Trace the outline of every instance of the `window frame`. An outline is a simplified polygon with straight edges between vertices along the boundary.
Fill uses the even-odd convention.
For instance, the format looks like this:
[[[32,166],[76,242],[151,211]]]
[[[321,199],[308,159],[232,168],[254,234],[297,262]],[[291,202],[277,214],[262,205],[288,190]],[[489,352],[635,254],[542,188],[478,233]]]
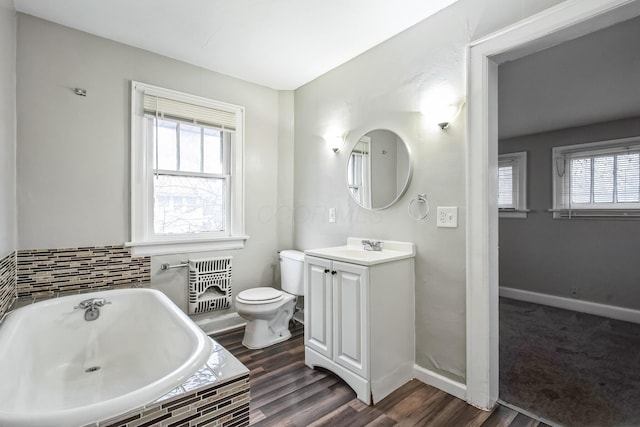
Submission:
[[[599,157],[604,156],[613,156],[625,153],[640,153],[640,137],[625,138],[553,147],[552,152],[552,207],[549,211],[553,213],[553,219],[592,218],[602,217],[609,218],[640,218],[640,202],[585,203],[579,203],[571,204],[570,199],[570,174],[567,169],[567,163],[574,159]],[[617,184],[614,184],[613,192],[616,193]]]
[[[241,249],[249,237],[245,234],[244,221],[244,172],[244,107],[134,81],[131,81],[131,161],[130,166],[131,188],[130,210],[131,222],[131,241],[124,243],[131,248],[134,256],[156,255],[218,250]],[[143,101],[145,93],[173,100],[233,113],[235,117],[235,131],[229,147],[229,172],[230,176],[227,188],[228,212],[226,219],[226,228],[225,232],[168,234],[154,234],[153,213],[154,206],[153,191],[153,180],[154,170],[153,147],[146,135],[147,129]]]
[[[498,159],[498,169],[507,163],[515,163],[517,167],[517,173],[513,177],[513,186],[512,190],[513,194],[512,198],[514,202],[512,207],[498,207],[499,214],[499,218],[507,218],[526,219],[528,215],[529,209],[527,209],[527,151],[517,152],[499,154]]]

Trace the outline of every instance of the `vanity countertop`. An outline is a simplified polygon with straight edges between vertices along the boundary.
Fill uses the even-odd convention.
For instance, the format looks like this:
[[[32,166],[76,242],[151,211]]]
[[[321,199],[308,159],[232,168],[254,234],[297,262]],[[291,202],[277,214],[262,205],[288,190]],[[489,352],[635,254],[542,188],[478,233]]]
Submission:
[[[369,239],[349,237],[346,245],[306,250],[303,252],[308,255],[361,265],[368,266],[415,257],[415,245],[409,242],[387,241],[381,240],[382,251],[364,250],[362,240],[376,240],[374,239]]]

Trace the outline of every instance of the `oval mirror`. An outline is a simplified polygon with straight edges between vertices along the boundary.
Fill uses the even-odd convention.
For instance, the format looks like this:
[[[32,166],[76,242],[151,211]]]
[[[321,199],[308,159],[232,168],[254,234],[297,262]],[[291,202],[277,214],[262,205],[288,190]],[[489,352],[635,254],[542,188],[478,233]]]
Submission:
[[[347,167],[347,180],[349,191],[354,200],[362,207],[374,210],[384,209],[391,206],[403,195],[407,188],[411,177],[411,162],[409,150],[404,141],[394,132],[382,129],[377,129],[369,132],[358,139],[350,155]]]

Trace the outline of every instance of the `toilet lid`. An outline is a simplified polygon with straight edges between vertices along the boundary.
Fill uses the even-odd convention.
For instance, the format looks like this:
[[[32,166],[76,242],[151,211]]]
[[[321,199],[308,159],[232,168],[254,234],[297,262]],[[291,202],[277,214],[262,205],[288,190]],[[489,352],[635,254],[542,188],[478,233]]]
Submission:
[[[238,299],[250,302],[261,303],[267,303],[274,302],[280,299],[282,299],[283,295],[282,291],[269,287],[259,287],[242,291],[238,295]]]

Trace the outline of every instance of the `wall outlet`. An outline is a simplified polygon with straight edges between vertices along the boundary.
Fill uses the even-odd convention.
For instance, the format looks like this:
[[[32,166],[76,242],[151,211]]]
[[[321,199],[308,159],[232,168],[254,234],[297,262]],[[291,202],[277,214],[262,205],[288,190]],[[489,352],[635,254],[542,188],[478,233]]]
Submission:
[[[328,215],[328,217],[329,223],[335,223],[336,221],[336,208],[329,208]]]
[[[577,287],[571,287],[570,290],[570,296],[573,298],[579,298],[580,294],[580,289]]]
[[[437,227],[446,228],[457,228],[458,224],[458,207],[437,207]]]

